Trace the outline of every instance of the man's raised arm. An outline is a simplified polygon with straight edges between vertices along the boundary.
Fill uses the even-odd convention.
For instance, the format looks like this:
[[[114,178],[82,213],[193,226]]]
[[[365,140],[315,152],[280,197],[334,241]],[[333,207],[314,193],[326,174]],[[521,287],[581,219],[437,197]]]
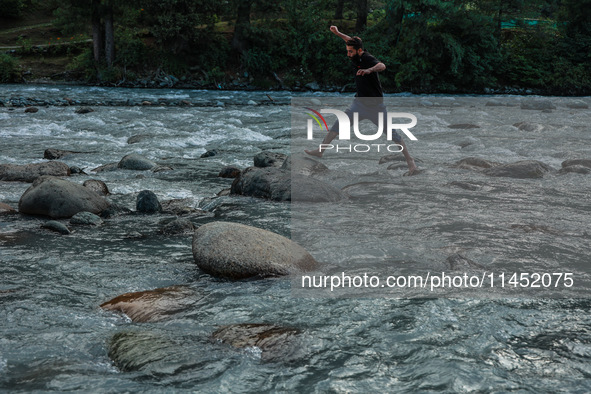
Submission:
[[[340,32],[336,26],[331,26],[330,29],[333,33],[342,39],[346,42],[352,39],[351,38],[351,37],[347,35]]]

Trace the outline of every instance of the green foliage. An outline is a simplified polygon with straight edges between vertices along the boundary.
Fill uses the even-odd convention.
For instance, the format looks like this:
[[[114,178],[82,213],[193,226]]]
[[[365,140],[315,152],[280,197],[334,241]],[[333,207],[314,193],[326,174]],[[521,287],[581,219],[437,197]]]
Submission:
[[[368,32],[370,41],[378,41],[380,37],[385,37],[380,49],[384,51],[384,62],[388,61],[394,66],[395,78],[397,88],[419,92],[444,90],[449,91],[471,91],[478,90],[496,83],[492,72],[501,59],[497,42],[494,37],[494,26],[491,19],[475,11],[468,11],[463,3],[455,1],[441,2],[429,0],[394,1],[389,4],[390,15],[386,23],[377,25]]]
[[[87,81],[96,78],[96,69],[92,49],[88,48],[84,50],[77,57],[76,55],[67,67],[67,70],[81,73]]]
[[[269,74],[272,70],[272,63],[271,56],[266,52],[256,47],[245,52],[243,62],[244,67],[252,74],[256,76],[261,76]]]
[[[0,54],[0,83],[5,83],[22,82],[22,71],[20,66],[17,60],[11,56],[7,54]]]

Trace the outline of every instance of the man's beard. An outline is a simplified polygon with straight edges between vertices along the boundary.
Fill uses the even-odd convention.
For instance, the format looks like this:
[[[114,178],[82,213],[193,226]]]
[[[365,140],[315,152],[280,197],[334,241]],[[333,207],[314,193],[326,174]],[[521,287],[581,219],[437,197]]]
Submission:
[[[354,55],[350,58],[353,63],[358,63],[360,60],[360,55],[358,54],[356,54]]]

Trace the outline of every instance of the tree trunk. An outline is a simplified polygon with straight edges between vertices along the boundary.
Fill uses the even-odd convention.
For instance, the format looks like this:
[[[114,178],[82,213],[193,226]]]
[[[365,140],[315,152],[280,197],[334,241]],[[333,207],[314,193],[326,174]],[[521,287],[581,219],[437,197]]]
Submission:
[[[335,12],[334,19],[342,20],[343,19],[343,15],[344,7],[345,0],[337,0],[337,6]]]
[[[356,26],[355,28],[356,32],[360,32],[364,30],[367,24],[368,10],[368,0],[358,0],[357,3],[357,15]]]
[[[105,14],[105,56],[108,67],[112,67],[114,61],[115,53],[114,31],[113,24],[113,11],[111,7],[108,7]]]
[[[103,49],[104,47],[104,42],[103,38],[104,36],[101,22],[100,9],[100,0],[92,0],[91,7],[91,18],[92,30],[93,48],[93,52],[95,63],[99,63],[103,57],[104,53]]]
[[[250,16],[252,4],[252,0],[240,0],[238,5],[237,16],[234,33],[232,41],[232,47],[239,52],[242,53],[247,49],[248,45],[247,38],[246,36],[250,26]]]
[[[404,6],[402,2],[398,2],[398,4],[388,9],[388,14],[386,15],[388,22],[388,35],[390,40],[394,42],[394,46],[397,45],[400,38],[402,32],[403,22],[405,11]]]

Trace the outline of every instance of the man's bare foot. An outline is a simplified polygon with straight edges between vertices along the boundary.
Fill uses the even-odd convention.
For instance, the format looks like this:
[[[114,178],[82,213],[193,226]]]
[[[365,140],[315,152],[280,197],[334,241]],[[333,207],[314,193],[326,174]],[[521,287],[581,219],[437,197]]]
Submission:
[[[318,150],[308,151],[310,150],[304,150],[304,151],[306,154],[320,158],[322,158],[323,154],[323,153]]]

